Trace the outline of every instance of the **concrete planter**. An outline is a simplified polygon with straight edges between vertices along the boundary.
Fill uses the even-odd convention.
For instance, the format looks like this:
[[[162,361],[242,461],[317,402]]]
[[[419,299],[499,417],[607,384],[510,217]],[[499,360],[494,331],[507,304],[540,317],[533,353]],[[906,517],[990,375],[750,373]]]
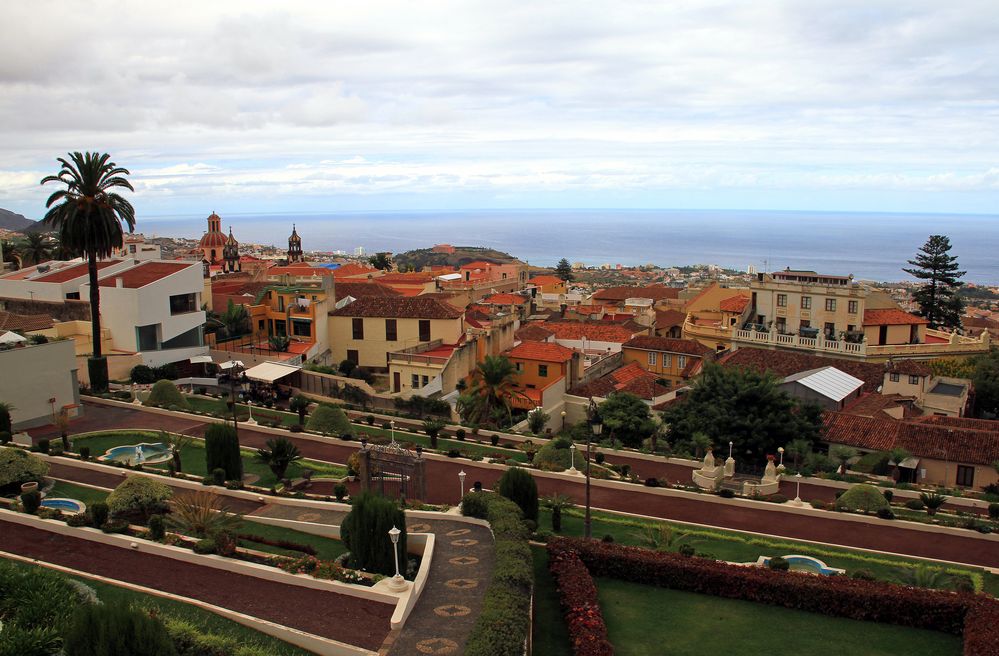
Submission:
[[[21,493],[27,493],[37,491],[39,486],[38,482],[34,481],[30,481],[22,484],[21,487]]]

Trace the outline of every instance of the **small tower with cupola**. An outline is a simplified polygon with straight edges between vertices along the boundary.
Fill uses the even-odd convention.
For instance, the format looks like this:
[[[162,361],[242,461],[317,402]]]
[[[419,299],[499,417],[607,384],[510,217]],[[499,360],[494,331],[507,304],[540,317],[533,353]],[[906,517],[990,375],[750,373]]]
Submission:
[[[230,226],[227,240],[223,248],[223,271],[231,273],[237,271],[241,271],[241,266],[239,252],[239,245],[233,235],[231,226]]]
[[[288,240],[287,262],[290,264],[304,261],[303,255],[301,238],[298,234],[295,226],[293,223],[293,231]]]

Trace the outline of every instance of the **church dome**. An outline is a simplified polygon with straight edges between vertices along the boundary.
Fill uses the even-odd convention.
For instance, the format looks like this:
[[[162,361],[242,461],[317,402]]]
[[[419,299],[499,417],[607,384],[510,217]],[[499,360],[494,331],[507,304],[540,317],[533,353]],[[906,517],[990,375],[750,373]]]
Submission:
[[[234,238],[231,227],[230,226],[228,238],[226,241],[226,245],[231,246],[238,246],[238,242]]]
[[[199,248],[218,248],[223,247],[226,243],[226,237],[220,232],[207,232],[202,237],[199,243]]]
[[[293,231],[289,238],[289,243],[301,243],[301,238],[298,234],[296,228],[293,223]]]

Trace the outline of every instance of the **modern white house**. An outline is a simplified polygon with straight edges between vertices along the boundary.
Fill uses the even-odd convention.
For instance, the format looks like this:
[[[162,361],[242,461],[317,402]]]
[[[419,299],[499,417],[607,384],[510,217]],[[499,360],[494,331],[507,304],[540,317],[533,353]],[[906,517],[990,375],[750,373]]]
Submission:
[[[79,409],[79,384],[77,378],[77,363],[72,340],[58,340],[39,344],[22,343],[14,346],[0,348],[0,371],[13,374],[0,376],[0,400],[13,405],[11,414],[13,429],[19,430],[35,426],[53,423],[56,416],[64,412],[70,417],[75,417]]]

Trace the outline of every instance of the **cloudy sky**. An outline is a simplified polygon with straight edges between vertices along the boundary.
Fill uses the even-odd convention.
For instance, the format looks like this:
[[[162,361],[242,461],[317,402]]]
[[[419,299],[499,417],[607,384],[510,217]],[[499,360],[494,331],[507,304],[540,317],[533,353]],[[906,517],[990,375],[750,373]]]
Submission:
[[[131,170],[139,216],[246,212],[515,207],[591,207],[815,209],[999,213],[999,9],[994,0],[941,2],[862,0],[487,3],[464,0],[457,2],[63,2],[3,2],[0,15],[0,205],[39,219],[47,192],[37,181],[57,168],[55,158],[69,150],[100,149]]]

